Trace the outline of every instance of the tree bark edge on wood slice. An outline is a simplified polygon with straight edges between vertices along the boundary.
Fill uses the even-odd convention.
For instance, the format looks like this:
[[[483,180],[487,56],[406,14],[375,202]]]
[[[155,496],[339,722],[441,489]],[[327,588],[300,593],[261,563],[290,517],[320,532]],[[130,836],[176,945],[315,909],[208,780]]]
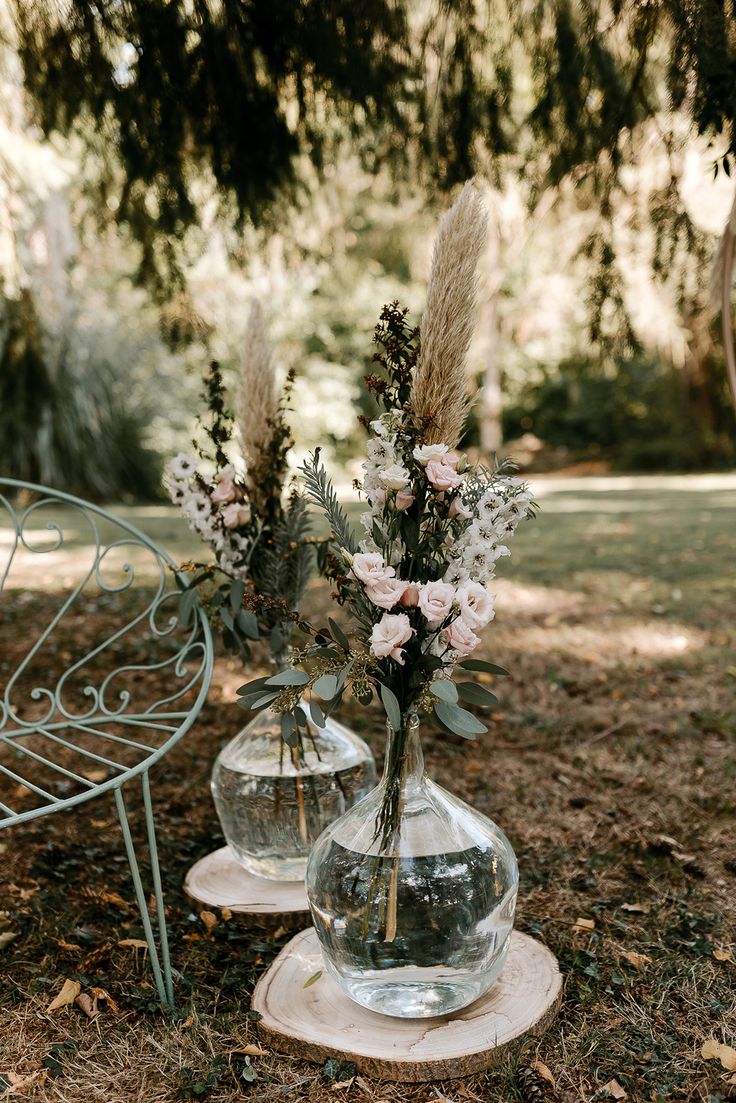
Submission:
[[[304,883],[275,881],[257,877],[240,865],[226,846],[198,860],[187,873],[184,888],[187,895],[200,908],[227,908],[234,914],[259,916],[268,915],[276,916],[308,912],[308,905]]]
[[[561,1002],[562,980],[555,957],[539,941],[519,932],[513,932],[507,961],[500,978],[489,992],[472,1005],[448,1016],[425,1019],[401,1019],[379,1015],[355,1004],[326,973],[315,930],[301,931],[290,941],[255,987],[251,1008],[262,1016],[257,1025],[260,1038],[278,1051],[319,1064],[331,1057],[353,1062],[358,1072],[375,1077],[406,1082],[419,1082],[467,1076],[487,1068],[527,1038],[543,1034],[555,1018]],[[305,984],[322,969],[322,975],[305,989]]]

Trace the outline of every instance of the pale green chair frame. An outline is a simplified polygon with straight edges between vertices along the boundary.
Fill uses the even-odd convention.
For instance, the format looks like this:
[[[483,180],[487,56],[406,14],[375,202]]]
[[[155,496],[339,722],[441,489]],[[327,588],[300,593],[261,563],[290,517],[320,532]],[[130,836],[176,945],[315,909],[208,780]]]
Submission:
[[[192,726],[206,699],[213,671],[213,643],[207,618],[197,602],[190,608],[182,625],[179,582],[185,582],[172,559],[136,527],[92,504],[50,488],[0,476],[0,529],[11,533],[9,554],[0,544],[0,596],[6,590],[18,552],[51,556],[65,546],[64,528],[48,515],[57,506],[69,511],[88,531],[91,557],[74,587],[62,599],[57,613],[36,637],[0,692],[0,748],[11,749],[14,770],[0,762],[0,779],[20,785],[38,801],[35,807],[21,811],[0,800],[0,830],[86,802],[105,793],[113,793],[155,982],[161,1004],[174,1007],[174,989],[152,803],[149,771]],[[122,566],[123,581],[112,583],[104,577],[109,553],[128,555],[146,557],[146,568],[153,573],[155,594],[145,608],[60,674],[52,685],[35,685],[29,698],[48,706],[43,717],[23,720],[13,699],[14,687],[85,588],[91,586],[112,595],[129,590],[136,580],[136,567],[127,560]],[[163,657],[110,670],[97,684],[84,684],[83,694],[91,700],[88,710],[73,709],[64,698],[69,678],[127,634],[145,623],[149,638],[163,650]],[[157,945],[123,794],[123,786],[138,779],[142,788],[158,935]],[[144,680],[146,670],[171,674],[170,694],[141,708],[132,692],[111,685],[117,677],[133,674]],[[39,741],[79,757],[80,763],[97,764],[113,775],[101,782],[91,781],[81,773],[38,751]],[[62,785],[78,787],[72,795],[60,796],[39,783],[38,769],[50,770]],[[12,500],[24,493],[32,496],[31,504],[17,509]],[[99,522],[116,534],[113,539],[102,539]],[[112,734],[122,724],[126,735]],[[83,733],[84,747],[74,742]],[[38,536],[49,532],[44,544]]]

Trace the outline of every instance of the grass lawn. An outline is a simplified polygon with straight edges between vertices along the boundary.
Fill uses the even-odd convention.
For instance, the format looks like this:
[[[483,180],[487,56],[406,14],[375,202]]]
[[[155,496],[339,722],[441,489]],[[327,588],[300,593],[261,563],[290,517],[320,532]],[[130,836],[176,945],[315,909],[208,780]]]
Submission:
[[[544,941],[558,957],[565,977],[564,1007],[550,1032],[485,1075],[433,1085],[396,1085],[305,1064],[268,1052],[247,1054],[258,1038],[248,1011],[251,986],[295,928],[248,928],[234,918],[205,926],[186,901],[180,886],[189,864],[222,842],[208,791],[208,771],[219,748],[243,722],[231,699],[242,675],[231,660],[219,660],[208,705],[194,731],[163,761],[154,779],[173,959],[181,974],[175,1018],[159,1015],[143,954],[123,943],[141,937],[112,803],[97,802],[70,814],[42,818],[0,837],[0,1096],[67,1103],[170,1103],[183,1099],[288,1101],[523,1101],[521,1069],[542,1060],[557,1081],[542,1097],[571,1102],[611,1099],[715,1103],[736,1098],[735,1075],[700,1054],[707,1038],[736,1045],[736,476],[696,477],[537,480],[542,514],[515,539],[513,564],[504,564],[498,587],[497,618],[485,636],[485,655],[512,671],[497,687],[502,704],[488,719],[489,734],[474,744],[448,738],[426,726],[425,745],[429,770],[441,783],[499,821],[518,853],[521,876],[517,926]],[[6,595],[0,605],[1,660],[7,671],[28,618],[45,615],[57,587],[73,576],[87,539],[80,530],[61,574],[40,569],[21,578],[31,593]],[[178,558],[197,554],[197,545],[169,508],[118,509]],[[45,1012],[66,977],[111,995],[94,1021],[76,1007]],[[381,753],[380,715],[349,706],[344,715]],[[325,609],[330,599],[317,582],[307,595],[308,615]],[[113,605],[96,613],[114,621]],[[594,923],[576,930],[578,917]],[[18,935],[4,945],[3,930]]]

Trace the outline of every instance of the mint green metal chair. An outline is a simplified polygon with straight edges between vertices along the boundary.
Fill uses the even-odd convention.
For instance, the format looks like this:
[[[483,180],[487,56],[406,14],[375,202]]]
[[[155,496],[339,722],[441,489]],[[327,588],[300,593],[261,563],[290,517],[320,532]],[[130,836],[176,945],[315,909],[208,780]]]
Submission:
[[[0,830],[72,808],[110,792],[114,798],[158,995],[163,1004],[173,1006],[173,982],[155,831],[149,771],[192,726],[206,698],[213,669],[213,646],[207,619],[198,604],[181,613],[176,564],[136,527],[91,504],[55,490],[0,477]],[[137,849],[132,837],[124,795],[136,784],[141,785],[156,919],[149,914]],[[22,614],[41,588],[52,607],[43,624]],[[13,631],[1,628],[7,619]]]

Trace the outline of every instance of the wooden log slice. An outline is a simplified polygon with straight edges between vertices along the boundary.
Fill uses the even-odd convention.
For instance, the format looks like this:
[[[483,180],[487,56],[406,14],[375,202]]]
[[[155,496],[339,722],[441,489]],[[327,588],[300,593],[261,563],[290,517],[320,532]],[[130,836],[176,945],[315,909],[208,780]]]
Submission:
[[[266,915],[283,915],[309,911],[304,883],[267,880],[251,874],[240,865],[226,846],[202,858],[191,867],[185,880],[185,891],[196,904],[208,908],[229,908],[233,914]]]
[[[545,946],[523,933],[513,932],[508,957],[501,976],[491,990],[472,1005],[450,1015],[423,1019],[402,1019],[376,1014],[354,1003],[325,972],[305,989],[305,983],[323,968],[322,953],[313,927],[293,937],[255,987],[251,1007],[262,1016],[257,1028],[263,1040],[282,1053],[319,1063],[330,1057],[353,1061],[358,1071],[374,1077],[413,1082],[462,1077],[490,1067],[509,1046],[520,1045],[527,1036],[543,1034],[555,1017],[561,1000],[562,981],[556,959]]]

